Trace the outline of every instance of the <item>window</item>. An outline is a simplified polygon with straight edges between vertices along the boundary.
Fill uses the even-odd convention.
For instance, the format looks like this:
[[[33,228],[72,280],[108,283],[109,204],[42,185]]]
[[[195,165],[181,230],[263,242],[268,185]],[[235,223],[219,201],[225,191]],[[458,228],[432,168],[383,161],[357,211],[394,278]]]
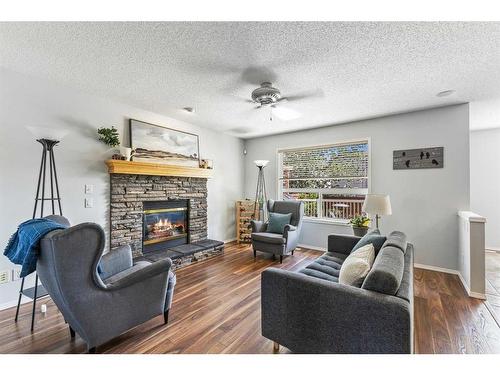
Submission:
[[[355,215],[361,214],[361,209],[365,196],[368,192],[369,150],[368,140],[360,141],[278,151],[279,169],[279,194],[281,199],[290,200],[302,200],[305,205],[305,216],[312,218],[346,221]]]

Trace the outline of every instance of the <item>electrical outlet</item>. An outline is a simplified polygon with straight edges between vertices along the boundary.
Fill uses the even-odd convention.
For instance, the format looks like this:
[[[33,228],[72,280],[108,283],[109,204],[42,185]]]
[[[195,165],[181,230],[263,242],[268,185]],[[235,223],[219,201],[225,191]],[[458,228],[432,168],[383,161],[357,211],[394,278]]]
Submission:
[[[11,276],[11,271],[9,270],[2,270],[4,271],[0,271],[0,284],[6,283],[10,282]]]
[[[91,198],[85,198],[84,204],[85,208],[92,208],[93,206],[93,199]]]
[[[93,187],[94,189],[93,185],[89,184],[85,184],[85,194],[92,194],[93,192]]]

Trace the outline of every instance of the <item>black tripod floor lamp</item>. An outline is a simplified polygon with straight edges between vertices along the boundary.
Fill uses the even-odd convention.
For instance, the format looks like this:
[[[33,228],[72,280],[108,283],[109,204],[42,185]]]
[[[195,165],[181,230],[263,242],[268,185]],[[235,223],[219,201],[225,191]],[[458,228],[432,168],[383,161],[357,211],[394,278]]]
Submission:
[[[267,195],[264,174],[264,167],[270,162],[267,160],[255,160],[254,162],[258,168],[259,171],[258,174],[257,186],[256,191],[254,207],[254,213],[257,212],[259,217],[257,219],[261,221],[266,221],[266,213]]]
[[[43,147],[40,167],[38,177],[38,181],[32,218],[42,217],[49,212],[54,215],[58,211],[59,215],[62,215],[61,201],[53,148],[60,142],[58,140],[54,140],[42,138],[37,140]],[[38,275],[35,275],[35,287],[24,289],[25,278],[22,279],[21,284],[15,318],[16,323],[18,319],[21,300],[23,295],[33,299],[32,308],[31,332],[34,328],[36,304],[37,299],[45,296],[48,294],[43,286],[38,286]],[[48,202],[49,207],[45,208],[45,202]],[[47,176],[49,181],[47,183]],[[48,194],[50,188],[50,195]]]

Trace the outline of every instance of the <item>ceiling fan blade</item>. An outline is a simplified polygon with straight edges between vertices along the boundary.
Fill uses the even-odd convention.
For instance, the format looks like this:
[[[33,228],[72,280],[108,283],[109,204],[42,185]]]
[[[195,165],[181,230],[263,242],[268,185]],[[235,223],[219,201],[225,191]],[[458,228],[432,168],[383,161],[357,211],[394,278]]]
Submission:
[[[297,118],[302,117],[300,113],[292,109],[279,106],[273,106],[272,109],[272,114],[274,115],[281,120],[286,121],[297,119]]]
[[[293,95],[288,95],[283,98],[289,101],[294,101],[313,98],[319,98],[324,97],[324,91],[320,89],[315,89],[317,90],[313,90],[307,91]]]

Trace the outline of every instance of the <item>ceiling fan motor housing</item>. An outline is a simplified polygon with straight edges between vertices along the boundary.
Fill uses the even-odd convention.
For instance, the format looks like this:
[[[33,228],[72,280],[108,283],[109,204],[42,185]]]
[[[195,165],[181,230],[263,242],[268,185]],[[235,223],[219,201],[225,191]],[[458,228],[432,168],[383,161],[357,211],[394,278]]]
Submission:
[[[252,100],[263,105],[267,105],[275,103],[281,98],[281,92],[276,88],[274,88],[270,82],[263,82],[259,88],[255,89],[252,93]]]

